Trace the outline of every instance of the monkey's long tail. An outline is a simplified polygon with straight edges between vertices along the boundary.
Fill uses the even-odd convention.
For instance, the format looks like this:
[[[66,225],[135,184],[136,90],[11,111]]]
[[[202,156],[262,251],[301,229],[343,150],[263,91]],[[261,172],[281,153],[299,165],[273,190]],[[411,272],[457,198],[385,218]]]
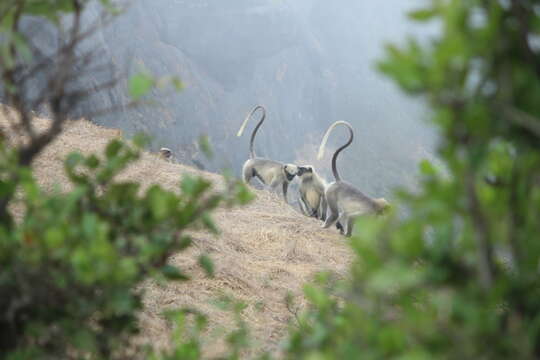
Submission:
[[[320,146],[317,158],[320,160],[323,158],[326,145],[331,132],[334,128],[339,125],[345,125],[349,130],[349,135],[350,133],[349,139],[346,144],[337,149],[334,153],[332,159],[332,171],[336,181],[340,181],[341,179],[337,170],[336,162],[338,157],[339,153],[351,144],[353,140],[354,136],[354,132],[352,126],[348,122],[342,121],[337,121],[329,127],[324,136]]]
[[[266,116],[266,112],[265,108],[261,105],[257,105],[246,117],[239,130],[237,134],[238,137],[242,136],[243,133],[246,127],[248,122],[256,111],[259,109],[263,110],[262,111],[262,115],[261,119],[256,126],[253,132],[252,133],[250,141],[250,158],[255,158],[256,156],[254,150],[254,141],[258,130],[264,121]]]

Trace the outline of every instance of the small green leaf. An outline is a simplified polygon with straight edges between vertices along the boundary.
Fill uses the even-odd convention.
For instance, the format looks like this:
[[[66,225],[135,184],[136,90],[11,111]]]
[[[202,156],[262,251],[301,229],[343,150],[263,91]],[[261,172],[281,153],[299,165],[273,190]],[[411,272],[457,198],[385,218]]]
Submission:
[[[213,158],[213,153],[212,148],[210,144],[209,138],[207,135],[203,135],[199,137],[199,146],[201,150],[209,160]]]
[[[184,85],[180,79],[180,78],[175,76],[171,78],[171,82],[174,87],[177,91],[180,91],[184,89]]]
[[[129,83],[129,91],[130,95],[133,99],[137,100],[149,92],[155,84],[155,79],[148,74],[144,73],[140,73],[130,78]]]
[[[418,9],[420,10],[415,10],[408,13],[408,17],[413,20],[420,22],[423,22],[428,21],[432,19],[437,15],[437,11],[434,9]]]
[[[67,158],[65,162],[66,166],[68,169],[72,169],[84,161],[84,156],[81,154],[76,152],[74,153],[70,153]]]
[[[171,265],[166,265],[161,268],[161,270],[162,274],[168,279],[173,280],[186,281],[190,279],[189,277],[182,272],[176,267]]]
[[[150,143],[150,138],[147,134],[143,133],[139,133],[135,135],[132,140],[133,144],[138,148],[142,148]]]
[[[219,234],[219,230],[215,224],[211,217],[208,213],[204,213],[201,217],[201,221],[202,221],[206,228],[214,234]]]
[[[84,327],[79,327],[81,328],[76,329],[74,333],[70,335],[76,348],[83,349],[91,352],[95,350],[96,346],[95,337],[91,331]]]
[[[96,169],[99,166],[100,162],[99,158],[96,155],[92,154],[86,159],[85,164],[88,168],[92,169]]]
[[[168,194],[159,187],[157,186],[152,186],[148,191],[147,196],[149,200],[152,213],[155,219],[162,220],[167,216],[168,212]]]
[[[423,175],[432,176],[436,175],[436,171],[432,164],[427,160],[425,159],[420,162],[420,170]]]
[[[210,277],[213,277],[214,275],[214,265],[211,259],[206,255],[201,255],[199,258],[199,264],[206,272]]]
[[[245,184],[239,182],[237,186],[237,198],[240,205],[245,205],[249,203],[255,199],[255,195],[249,190]]]
[[[178,245],[178,250],[183,250],[187,248],[192,245],[192,241],[191,237],[187,236],[184,236],[179,240]]]
[[[64,239],[64,234],[60,228],[58,227],[48,228],[45,234],[45,242],[49,248],[54,249],[59,247],[63,245]]]
[[[200,195],[209,188],[211,184],[207,181],[201,178],[197,178],[190,176],[184,176],[181,182],[181,188],[183,193],[195,197]]]
[[[116,140],[113,140],[107,145],[105,153],[107,158],[110,159],[117,156],[121,149],[122,149],[123,145],[121,141],[114,139]]]
[[[83,216],[82,223],[82,227],[83,233],[87,239],[93,239],[95,236],[98,230],[99,221],[96,215],[92,213],[87,213]]]

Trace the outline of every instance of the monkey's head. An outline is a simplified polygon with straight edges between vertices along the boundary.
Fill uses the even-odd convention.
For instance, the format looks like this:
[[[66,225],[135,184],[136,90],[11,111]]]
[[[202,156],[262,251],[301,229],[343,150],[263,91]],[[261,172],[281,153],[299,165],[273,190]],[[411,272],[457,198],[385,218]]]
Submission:
[[[159,151],[160,157],[163,159],[167,160],[171,158],[172,156],[172,151],[168,148],[162,147]]]
[[[374,199],[374,200],[377,204],[379,208],[380,209],[376,212],[379,214],[383,214],[387,212],[390,208],[390,204],[389,203],[386,199],[382,198],[376,198],[378,199]]]
[[[286,164],[283,166],[283,170],[286,177],[287,181],[292,181],[297,174],[298,176],[299,168],[299,167],[293,164]]]
[[[309,165],[306,165],[302,166],[298,166],[298,169],[297,176],[301,177],[307,175],[305,176],[310,176],[312,175],[314,171],[313,166]]]

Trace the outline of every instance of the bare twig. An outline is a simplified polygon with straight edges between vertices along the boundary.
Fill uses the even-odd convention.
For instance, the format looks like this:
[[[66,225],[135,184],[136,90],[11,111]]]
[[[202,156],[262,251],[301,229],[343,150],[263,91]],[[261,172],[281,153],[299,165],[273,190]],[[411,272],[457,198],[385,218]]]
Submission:
[[[491,234],[489,225],[481,207],[481,205],[477,195],[474,172],[471,168],[467,172],[465,179],[465,183],[469,208],[473,221],[473,227],[475,231],[475,237],[478,255],[478,267],[480,283],[484,289],[488,290],[492,287],[494,275],[493,252],[491,241]]]
[[[293,315],[296,321],[296,325],[300,325],[299,310],[298,306],[293,308],[293,295],[289,293],[286,298],[285,301],[286,309],[289,310],[287,311]]]
[[[77,100],[83,98],[85,98],[94,93],[97,93],[103,90],[112,88],[122,79],[116,77],[104,82],[91,87],[74,90],[69,92],[65,92],[64,96],[68,99],[73,100]]]
[[[124,75],[115,70],[113,64],[101,62],[100,50],[95,48],[80,53],[81,44],[103,27],[111,23],[115,16],[105,12],[86,28],[82,29],[82,15],[85,2],[78,0],[71,0],[73,11],[66,31],[56,26],[55,31],[60,38],[58,47],[50,54],[45,54],[32,40],[33,36],[26,34],[26,41],[34,59],[32,63],[25,62],[14,42],[9,43],[10,56],[16,63],[3,62],[0,56],[0,71],[6,102],[14,108],[16,115],[11,114],[8,108],[3,108],[8,122],[0,132],[10,131],[17,134],[19,138],[26,139],[20,144],[18,161],[20,166],[29,166],[42,150],[61,133],[63,126],[80,103],[95,93],[112,88],[122,80]],[[23,35],[19,27],[26,0],[13,0],[8,3],[3,1],[0,7],[1,12],[0,19],[8,11],[13,19],[12,32]],[[51,125],[41,133],[34,130],[32,110],[48,105],[51,112]],[[139,106],[142,101],[134,101],[98,110],[88,114],[80,114],[84,117],[91,117]],[[110,70],[110,76],[93,86],[81,86],[81,79],[90,74],[103,73]],[[9,218],[7,207],[13,195],[0,197],[0,218]],[[32,82],[36,77],[44,78],[42,88],[36,91],[36,85]],[[7,174],[14,183],[18,181],[17,173]]]
[[[509,189],[510,193],[509,201],[510,215],[510,222],[508,230],[508,235],[512,260],[515,269],[519,272],[521,265],[521,261],[520,246],[518,236],[519,230],[521,226],[521,211],[519,199],[519,172],[517,167],[514,163],[512,170]]]
[[[23,69],[24,73],[19,80],[23,82],[26,81],[56,62],[61,56],[65,56],[71,50],[75,47],[80,45],[83,41],[91,37],[99,28],[108,26],[114,19],[114,17],[105,15],[89,26],[83,31],[77,30],[76,34],[71,36],[69,40],[58,49],[51,55],[47,56],[40,54],[38,62],[29,68]],[[29,41],[31,48],[34,53],[40,52],[39,48]],[[84,58],[86,55],[81,55],[76,58]],[[95,56],[92,51],[88,51],[87,54],[89,53]],[[80,28],[80,22],[73,25],[78,25]],[[30,39],[32,36],[28,36]]]
[[[505,117],[513,123],[521,127],[526,130],[531,134],[539,138],[540,140],[540,120],[534,116],[527,113],[514,107],[507,106],[503,108],[503,113]]]

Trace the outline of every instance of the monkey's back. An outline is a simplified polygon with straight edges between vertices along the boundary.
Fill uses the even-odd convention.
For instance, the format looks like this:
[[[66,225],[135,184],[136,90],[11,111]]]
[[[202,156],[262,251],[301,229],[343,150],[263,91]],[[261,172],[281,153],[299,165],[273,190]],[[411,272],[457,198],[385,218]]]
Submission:
[[[244,180],[251,178],[253,176],[257,176],[264,183],[268,185],[275,179],[280,176],[285,177],[285,175],[283,172],[283,168],[284,164],[277,161],[272,160],[263,158],[253,158],[247,160],[244,164],[242,173],[243,171]]]
[[[340,213],[344,211],[349,214],[360,215],[376,211],[377,205],[374,200],[362,192],[353,185],[344,181],[336,181],[329,185],[326,191],[326,197],[328,202],[337,204],[338,209]]]

